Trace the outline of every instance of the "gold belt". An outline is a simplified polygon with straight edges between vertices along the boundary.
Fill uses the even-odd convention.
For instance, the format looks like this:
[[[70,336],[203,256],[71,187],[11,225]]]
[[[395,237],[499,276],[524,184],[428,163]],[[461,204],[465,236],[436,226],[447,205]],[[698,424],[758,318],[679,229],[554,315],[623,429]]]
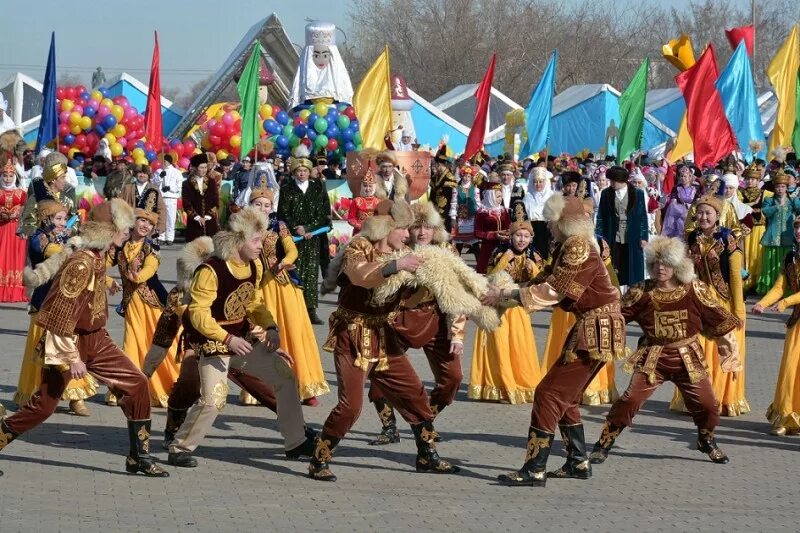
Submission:
[[[597,308],[592,309],[584,313],[575,313],[577,320],[584,319],[603,314],[616,313],[621,313],[621,307],[619,303],[610,303]]]

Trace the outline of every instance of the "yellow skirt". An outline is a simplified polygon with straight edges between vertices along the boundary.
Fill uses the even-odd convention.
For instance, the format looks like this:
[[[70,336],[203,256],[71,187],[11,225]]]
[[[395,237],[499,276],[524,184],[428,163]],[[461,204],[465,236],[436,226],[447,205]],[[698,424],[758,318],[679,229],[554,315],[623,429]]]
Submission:
[[[552,314],[551,322],[545,347],[545,354],[543,362],[544,372],[548,370],[560,359],[564,343],[569,332],[576,321],[574,315],[558,307],[554,307]],[[618,398],[618,392],[615,383],[615,366],[613,362],[607,362],[584,392],[581,403],[585,405],[594,405],[609,404]]]
[[[140,370],[152,341],[158,320],[161,315],[162,311],[145,303],[138,294],[134,294],[128,304],[125,313],[123,351]],[[158,368],[150,379],[150,394],[152,406],[166,407],[170,392],[179,375],[180,365],[174,360],[177,352],[177,338],[170,349],[162,364]]]
[[[790,431],[800,431],[800,322],[788,330],[784,345],[784,349],[777,382],[774,398],[766,413],[767,418],[774,428],[783,427]]]
[[[725,416],[738,416],[750,412],[751,408],[745,396],[746,341],[745,334],[745,327],[734,330],[739,348],[739,355],[741,362],[742,370],[736,373],[727,373],[722,371],[718,347],[718,343],[716,339],[703,338],[705,361],[706,368],[717,400],[720,405],[720,415]],[[687,412],[680,392],[676,388],[669,408],[674,411]],[[719,303],[729,311],[733,312],[731,303],[718,299]]]
[[[36,348],[44,332],[42,328],[36,324],[36,314],[32,314],[31,318],[20,373],[17,390],[12,400],[20,407],[26,405],[34,393],[38,390],[41,383],[41,374],[43,366],[41,358],[37,356]],[[97,382],[90,374],[79,380],[70,380],[62,396],[63,401],[85,400],[95,395],[97,391]]]
[[[468,398],[478,400],[492,400],[516,404],[532,402],[535,388],[541,380],[542,374],[539,365],[536,344],[529,314],[520,307],[515,307],[504,311],[499,326],[494,332],[489,333],[482,329],[477,330],[474,343]]]
[[[745,263],[749,276],[744,282],[743,288],[746,293],[755,287],[762,270],[763,252],[760,242],[765,232],[765,226],[761,225],[757,225],[752,228],[751,233],[744,238],[745,256]]]
[[[302,290],[290,283],[282,285],[274,278],[264,284],[262,290],[266,306],[273,315],[280,331],[280,348],[290,354],[294,360],[294,369],[297,379],[300,399],[304,400],[330,392],[322,367],[318,344],[308,314]]]

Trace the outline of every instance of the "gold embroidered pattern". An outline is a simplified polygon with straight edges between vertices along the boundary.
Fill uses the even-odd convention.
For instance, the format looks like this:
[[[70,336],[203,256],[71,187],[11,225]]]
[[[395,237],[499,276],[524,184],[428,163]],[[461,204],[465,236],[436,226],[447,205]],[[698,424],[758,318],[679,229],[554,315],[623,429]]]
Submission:
[[[59,285],[62,295],[67,298],[72,299],[76,299],[88,285],[91,278],[92,272],[91,266],[86,261],[81,258],[70,262],[66,267],[62,273]]]
[[[612,431],[608,423],[605,423],[603,427],[600,438],[599,437],[598,442],[603,448],[608,449],[613,445],[616,439],[620,434],[622,430],[621,427]]]
[[[227,382],[227,378],[225,375],[213,388],[211,392],[211,398],[215,408],[219,411],[223,410],[226,404],[228,392],[229,391]]]
[[[535,432],[531,431],[529,437],[527,444],[526,458],[525,459],[526,462],[538,455],[541,449],[545,449],[550,447],[550,439],[546,437],[542,438],[537,437]]]
[[[105,283],[105,265],[102,258],[96,258],[95,263],[95,277],[91,313],[91,321],[94,322],[104,319],[107,308],[107,299]]]
[[[149,439],[150,435],[146,428],[142,426],[137,434],[138,439],[142,444],[141,448],[145,454],[149,454]]]
[[[245,318],[248,305],[251,303],[255,290],[254,285],[248,281],[240,284],[238,288],[227,297],[225,301],[224,308],[225,320],[241,320]]]
[[[693,289],[699,300],[704,306],[714,308],[721,307],[711,291],[711,288],[705,283],[699,280],[694,280],[692,283]]]
[[[621,303],[623,307],[628,307],[632,306],[641,299],[645,291],[644,287],[644,283],[637,283],[637,284],[630,286],[629,290],[623,295]]]
[[[4,422],[0,424],[0,451],[4,448],[11,442],[15,439],[15,435],[10,432],[6,432],[6,427]]]
[[[331,441],[320,437],[318,437],[316,441],[316,446],[314,452],[314,458],[321,463],[328,463],[332,458]]]
[[[387,403],[385,403],[383,408],[378,414],[380,420],[383,426],[390,425],[394,420],[394,413],[392,407]]]
[[[562,254],[561,258],[564,263],[571,266],[580,266],[588,260],[590,253],[590,244],[582,237],[573,236],[568,238],[564,243],[562,250]]]
[[[688,333],[688,309],[682,309],[670,311],[654,311],[655,329],[655,336],[658,338],[674,341],[682,339],[686,337]]]
[[[196,344],[192,346],[195,352],[199,356],[206,356],[229,355],[229,348],[222,342],[209,339],[204,344]]]

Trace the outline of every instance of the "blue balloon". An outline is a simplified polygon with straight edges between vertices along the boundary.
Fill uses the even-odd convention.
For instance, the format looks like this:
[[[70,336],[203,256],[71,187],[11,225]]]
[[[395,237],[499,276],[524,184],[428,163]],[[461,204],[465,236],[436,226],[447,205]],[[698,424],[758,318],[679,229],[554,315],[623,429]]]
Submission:
[[[103,125],[106,129],[110,129],[114,127],[117,123],[117,120],[115,116],[110,113],[104,117],[103,120]]]
[[[335,121],[337,117],[338,118],[339,114],[338,110],[334,107],[331,107],[326,115],[330,123],[331,119]]]
[[[345,142],[353,141],[352,140],[354,135],[354,131],[349,127],[341,131],[342,138],[343,138]]]
[[[337,127],[335,123],[331,124],[330,124],[326,131],[326,135],[329,139],[332,138],[337,138],[340,133],[340,131],[338,127]]]
[[[351,120],[350,125],[354,132],[359,131],[359,123],[358,119],[353,119],[355,120]]]
[[[146,157],[150,163],[151,162],[154,161],[157,157],[157,153],[153,150],[149,150],[145,152]]]
[[[306,124],[312,127],[308,128],[313,130],[313,126],[317,119],[320,118],[316,113],[312,112],[307,116],[306,120]]]
[[[293,130],[294,133],[296,137],[302,138],[306,135],[307,129],[305,125],[301,124],[295,126]]]
[[[264,123],[264,130],[273,135],[277,135],[281,132],[282,128],[275,120],[271,119],[267,119]]]
[[[282,110],[277,114],[276,118],[277,122],[281,124],[281,125],[285,125],[289,123],[289,116],[287,112]]]
[[[276,140],[276,145],[280,148],[285,149],[288,147],[289,141],[287,137],[283,135],[279,135]]]
[[[135,143],[135,147],[141,148],[144,149],[145,143],[144,141],[140,140]]]
[[[107,132],[106,128],[104,128],[102,124],[97,124],[95,127],[95,132],[99,135],[97,136],[104,137]]]
[[[355,150],[355,144],[351,142],[347,142],[346,144],[345,142],[345,152],[351,152]]]
[[[84,91],[80,93],[79,98],[88,101],[90,98],[90,93],[86,92],[88,91]]]
[[[310,140],[314,141],[316,138],[318,134],[313,128],[307,128],[307,136]]]
[[[68,145],[72,145],[75,141],[75,136],[72,134],[67,134],[63,139],[64,144],[70,146]]]
[[[87,105],[84,109],[84,113],[83,114],[88,117],[92,118],[94,117],[96,113],[96,109],[92,107],[88,106]]]
[[[109,91],[107,88],[103,87],[99,87],[98,89],[104,97],[108,97]]]

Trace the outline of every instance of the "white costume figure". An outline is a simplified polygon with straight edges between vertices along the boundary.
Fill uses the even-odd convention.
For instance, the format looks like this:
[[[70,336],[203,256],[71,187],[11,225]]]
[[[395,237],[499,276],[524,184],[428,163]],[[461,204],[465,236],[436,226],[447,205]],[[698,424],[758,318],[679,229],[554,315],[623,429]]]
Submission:
[[[305,44],[294,80],[289,104],[289,108],[294,108],[308,100],[325,99],[348,103],[352,102],[353,90],[349,75],[337,48],[335,38],[336,26],[330,22],[314,21],[305,26]]]
[[[415,103],[410,97],[406,83],[402,75],[395,73],[391,77],[391,92],[392,122],[396,128],[391,135],[391,139],[396,151],[413,151],[416,140],[416,136],[411,111]]]
[[[112,161],[112,153],[107,139],[103,138],[99,141],[96,151],[94,155],[104,157],[108,161]]]
[[[0,135],[6,131],[17,129],[16,125],[8,113],[8,102],[0,92],[0,109],[2,112],[0,118]]]

